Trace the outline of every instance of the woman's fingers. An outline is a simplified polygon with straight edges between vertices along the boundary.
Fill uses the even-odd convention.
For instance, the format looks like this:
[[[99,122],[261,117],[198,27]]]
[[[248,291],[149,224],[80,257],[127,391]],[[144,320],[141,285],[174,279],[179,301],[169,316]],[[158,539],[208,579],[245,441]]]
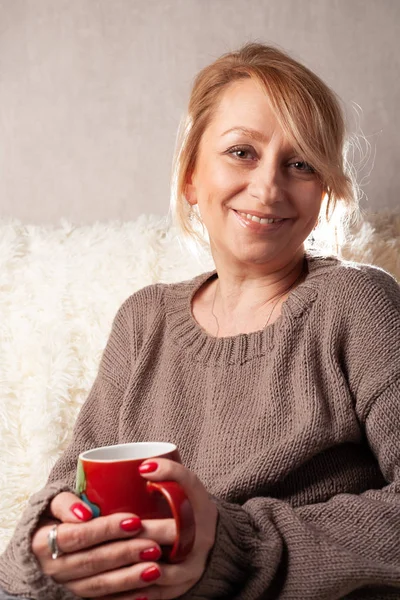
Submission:
[[[84,502],[76,495],[70,492],[61,492],[53,498],[50,504],[50,515],[63,522],[77,523],[78,522],[85,522],[89,520],[94,516],[89,505]]]
[[[186,560],[182,565],[154,564],[138,564],[126,569],[107,574],[106,572],[101,581],[93,581],[94,589],[87,586],[88,581],[76,582],[67,587],[76,594],[88,598],[95,597],[99,600],[138,600],[144,597],[150,600],[172,600],[178,598],[195,585],[198,575],[195,558]]]
[[[81,500],[80,498],[69,492],[62,492],[53,498],[50,506],[51,516],[64,523],[81,523],[92,519],[92,513],[90,507]],[[176,537],[176,526],[175,519],[157,519],[145,520],[141,522],[141,526],[142,532],[139,537],[153,539],[157,539],[158,543],[162,545],[172,545]],[[94,525],[89,530],[89,535],[93,534],[95,537],[93,545],[108,540],[115,539],[120,532],[118,528],[118,519],[123,520],[124,516],[119,513],[119,517],[113,514],[113,520],[111,524],[103,520],[109,517],[99,517],[93,520]],[[83,549],[81,545],[70,550],[67,543],[67,548],[62,550],[66,552],[71,552]],[[111,529],[111,537],[99,540],[98,536],[108,536],[108,529]],[[129,518],[137,519],[136,515],[129,514],[124,517]],[[60,546],[60,532],[58,532],[58,543]],[[83,532],[79,531],[78,536]],[[78,543],[81,543],[78,538]]]
[[[161,545],[173,545],[177,534],[176,521],[172,518],[168,519],[155,519],[143,520],[142,523],[143,528],[138,537],[151,539],[157,541]]]
[[[130,591],[132,597],[135,592],[148,586],[151,580],[155,582],[161,581],[161,567],[155,563],[141,563],[128,567],[102,573],[96,576],[69,582],[63,585],[78,597],[85,598],[114,597],[119,598],[118,594]],[[144,597],[145,593],[137,595]]]
[[[148,480],[153,481],[164,481],[173,480],[180,484],[184,489],[193,508],[194,512],[197,512],[198,508],[202,508],[204,503],[208,500],[209,495],[202,483],[198,478],[195,473],[186,468],[181,464],[171,460],[157,457],[156,459],[152,459],[142,464],[140,470],[142,476]],[[150,470],[145,469],[151,465]]]
[[[161,558],[162,552],[160,547],[151,540],[141,539],[133,539],[113,542],[108,544],[104,544],[86,551],[62,555],[54,561],[50,561],[46,566],[46,574],[51,576],[59,583],[66,583],[78,580],[92,577],[101,573],[107,572],[138,563],[148,561],[157,561]]]
[[[31,546],[33,552],[40,563],[45,560],[50,551],[48,548],[48,538],[49,532],[56,522],[54,519],[63,522],[81,524],[92,519],[93,515],[90,507],[86,504],[77,496],[70,492],[61,492],[52,499],[48,508],[42,516],[38,527],[34,533]]]
[[[62,553],[69,553],[78,552],[98,545],[108,541],[119,539],[125,539],[137,534],[142,528],[140,519],[130,513],[120,513],[118,514],[97,518],[85,523],[62,523],[57,526],[57,546]],[[35,554],[41,556],[49,554],[48,543],[49,532],[52,526],[42,526],[36,533],[32,541],[32,547]],[[126,522],[129,526],[129,530],[123,529]]]
[[[89,550],[111,541],[118,540],[126,540],[133,537],[143,540],[153,540],[160,545],[172,545],[176,535],[176,527],[174,519],[151,520],[141,521],[135,515],[119,513],[103,517],[99,517],[88,522],[79,524],[71,523],[62,523],[57,526],[57,545],[61,553],[69,554],[79,553],[85,551],[87,555]],[[54,523],[40,527],[35,534],[32,541],[32,550],[42,564],[47,560],[51,560],[48,544],[48,537]],[[60,562],[52,561],[52,569],[59,568]],[[92,552],[87,561],[96,562]]]
[[[168,587],[164,586],[162,587],[156,586],[146,587],[145,589],[133,591],[128,591],[125,593],[120,593],[116,595],[111,595],[96,597],[96,600],[143,600],[144,597],[147,600],[175,600],[185,594],[190,589],[186,583],[182,585],[176,585]]]
[[[191,504],[194,513],[196,528],[195,551],[198,550],[204,553],[203,559],[206,560],[206,555],[214,544],[216,531],[216,525],[218,517],[218,512],[216,504],[212,501],[206,489],[196,474],[185,467],[181,464],[171,460],[163,458],[156,458],[142,464],[143,468],[150,463],[151,467],[148,472],[142,471],[141,473],[143,477],[150,481],[164,481],[173,480],[180,484],[184,490]]]
[[[91,598],[103,598],[108,600],[124,598],[144,598],[171,599],[176,598],[193,586],[196,580],[192,574],[197,570],[190,565],[184,567],[175,565],[169,565],[153,563],[139,563],[128,567],[102,573],[97,576],[70,582],[65,586],[78,597]]]

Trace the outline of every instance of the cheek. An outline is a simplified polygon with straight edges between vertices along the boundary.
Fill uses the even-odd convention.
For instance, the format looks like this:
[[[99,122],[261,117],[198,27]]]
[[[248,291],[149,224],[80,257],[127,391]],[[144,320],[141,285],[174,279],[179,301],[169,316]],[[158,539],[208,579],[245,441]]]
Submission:
[[[297,202],[299,211],[303,217],[307,220],[314,221],[318,216],[321,208],[322,202],[322,190],[320,187],[313,186],[309,188],[303,189],[301,194],[299,194]]]
[[[232,169],[228,166],[222,162],[215,161],[214,163],[209,165],[206,174],[206,176],[210,184],[215,190],[219,190],[222,192],[228,190],[234,186],[237,179],[237,173]]]
[[[209,165],[201,174],[201,191],[199,199],[199,205],[208,206],[213,205],[214,207],[222,205],[234,196],[239,193],[244,184],[236,173],[230,169],[219,165]]]

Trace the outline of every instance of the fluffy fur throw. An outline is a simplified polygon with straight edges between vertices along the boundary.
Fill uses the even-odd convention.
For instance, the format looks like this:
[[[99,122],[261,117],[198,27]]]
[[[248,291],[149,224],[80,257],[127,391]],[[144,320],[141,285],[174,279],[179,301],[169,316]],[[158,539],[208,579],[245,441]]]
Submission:
[[[65,222],[57,227],[25,226],[16,221],[0,221],[0,465],[0,553],[4,548],[28,497],[45,483],[49,470],[68,443],[74,421],[95,377],[99,361],[109,333],[113,317],[123,300],[138,289],[152,283],[184,280],[214,267],[210,257],[204,250],[194,256],[180,243],[177,232],[158,217],[142,216],[136,222],[99,224],[77,227]],[[400,215],[373,216],[361,225],[343,252],[344,258],[378,265],[393,273],[400,282]]]

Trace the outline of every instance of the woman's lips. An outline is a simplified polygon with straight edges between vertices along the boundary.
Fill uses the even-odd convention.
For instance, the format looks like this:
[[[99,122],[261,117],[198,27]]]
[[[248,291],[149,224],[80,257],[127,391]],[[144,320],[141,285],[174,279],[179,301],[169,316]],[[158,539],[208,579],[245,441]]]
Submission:
[[[288,219],[277,217],[260,217],[251,213],[247,213],[233,209],[232,209],[235,215],[238,219],[240,224],[245,227],[249,228],[254,231],[274,231],[280,228],[284,222],[288,220]]]

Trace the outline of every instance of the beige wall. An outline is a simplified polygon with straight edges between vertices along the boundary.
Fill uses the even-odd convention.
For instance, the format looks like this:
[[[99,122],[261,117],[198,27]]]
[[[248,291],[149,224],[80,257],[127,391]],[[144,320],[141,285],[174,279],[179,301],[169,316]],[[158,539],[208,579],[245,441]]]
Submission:
[[[9,216],[36,223],[57,222],[62,216],[80,224],[109,219],[132,219],[144,212],[165,214],[168,204],[170,168],[177,126],[186,101],[191,81],[197,70],[220,54],[249,40],[257,40],[281,45],[321,75],[339,94],[346,103],[354,130],[354,102],[362,107],[361,126],[376,152],[375,166],[364,189],[369,198],[368,209],[398,208],[400,179],[400,69],[400,0],[0,0],[0,217]]]

